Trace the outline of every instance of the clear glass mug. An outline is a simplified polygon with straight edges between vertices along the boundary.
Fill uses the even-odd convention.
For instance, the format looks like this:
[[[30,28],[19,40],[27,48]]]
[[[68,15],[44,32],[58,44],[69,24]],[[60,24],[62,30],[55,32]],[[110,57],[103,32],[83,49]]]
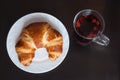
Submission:
[[[92,42],[94,42],[100,45],[106,46],[108,45],[110,40],[109,39],[108,37],[103,34],[103,32],[105,28],[105,23],[103,18],[100,13],[94,10],[88,9],[84,9],[86,10],[82,10],[76,14],[74,19],[73,22],[74,29],[76,38],[77,38],[77,40],[79,43],[84,45],[89,44]]]

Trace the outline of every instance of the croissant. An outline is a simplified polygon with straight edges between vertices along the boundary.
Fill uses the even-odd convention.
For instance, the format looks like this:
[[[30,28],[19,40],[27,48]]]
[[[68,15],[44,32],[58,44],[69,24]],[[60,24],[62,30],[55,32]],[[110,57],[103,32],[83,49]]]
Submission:
[[[32,60],[33,59],[35,54],[35,50],[39,49],[40,48],[46,48],[47,51],[49,55],[50,60],[55,61],[62,53],[63,38],[61,34],[59,32],[52,28],[53,27],[46,22],[35,22],[37,23],[33,23],[29,25],[25,28],[23,30],[17,43],[16,44],[16,51],[18,55],[19,61],[25,66],[27,66],[31,64]]]

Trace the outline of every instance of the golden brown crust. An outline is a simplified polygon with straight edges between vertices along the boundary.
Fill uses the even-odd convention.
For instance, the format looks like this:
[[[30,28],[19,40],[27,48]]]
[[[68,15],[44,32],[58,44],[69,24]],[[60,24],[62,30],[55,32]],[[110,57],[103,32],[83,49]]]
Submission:
[[[34,53],[21,53],[23,54],[19,54],[18,56],[21,63],[26,66],[30,65],[30,63],[31,63],[34,56]]]
[[[49,54],[49,58],[53,61],[54,61],[61,55],[62,51],[63,39],[61,34],[50,26],[48,23],[44,22],[36,22],[38,23],[33,23],[29,25],[25,28],[23,30],[20,36],[20,39],[16,45],[16,51],[18,54],[19,59],[22,64],[26,66],[30,65],[30,63],[31,63],[34,56],[34,54],[35,50],[39,48],[44,48],[42,47],[46,48]]]

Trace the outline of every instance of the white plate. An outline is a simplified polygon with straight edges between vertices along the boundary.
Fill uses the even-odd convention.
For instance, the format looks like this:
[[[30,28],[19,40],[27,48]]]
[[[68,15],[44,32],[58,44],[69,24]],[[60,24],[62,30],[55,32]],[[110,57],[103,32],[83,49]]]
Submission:
[[[15,65],[22,70],[23,70],[30,73],[44,73],[52,70],[61,64],[62,62],[65,58],[68,52],[69,46],[69,36],[67,31],[65,27],[62,22],[55,17],[49,14],[37,12],[38,13],[32,13],[24,16],[15,22],[11,28],[8,34],[7,39],[6,45],[7,47],[8,54],[10,58]],[[62,34],[63,38],[63,51],[60,57],[55,60],[54,62],[48,59],[41,62],[35,62],[33,61],[29,66],[25,66],[20,63],[15,49],[15,46],[17,42],[18,38],[20,35],[23,28],[32,23],[34,22],[48,22],[51,26]]]

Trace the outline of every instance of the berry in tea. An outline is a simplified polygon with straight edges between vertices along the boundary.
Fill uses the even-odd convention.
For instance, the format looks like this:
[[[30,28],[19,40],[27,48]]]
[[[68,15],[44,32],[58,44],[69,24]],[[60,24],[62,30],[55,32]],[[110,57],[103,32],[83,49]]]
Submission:
[[[81,15],[76,19],[75,26],[78,33],[83,36],[87,38],[93,38],[94,37],[100,32],[101,28],[101,23],[99,19],[97,19],[97,17],[91,14],[89,15]]]

